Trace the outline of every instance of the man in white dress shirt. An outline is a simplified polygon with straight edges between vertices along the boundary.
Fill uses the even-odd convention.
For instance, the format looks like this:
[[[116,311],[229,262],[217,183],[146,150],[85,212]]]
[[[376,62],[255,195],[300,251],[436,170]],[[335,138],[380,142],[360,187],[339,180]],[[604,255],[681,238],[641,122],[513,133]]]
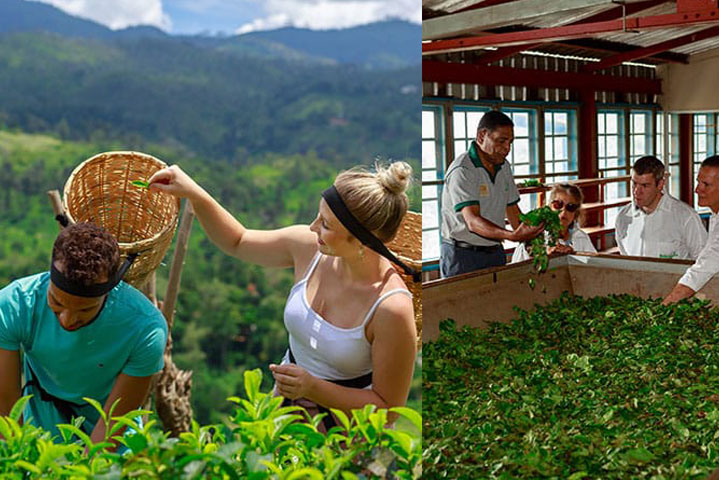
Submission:
[[[709,223],[709,233],[707,242],[693,265],[689,268],[663,302],[666,305],[692,296],[704,286],[719,270],[719,220],[719,166],[719,154],[708,158],[702,163],[698,176],[695,191],[697,193],[699,206],[707,206],[713,211]]]
[[[696,259],[706,243],[707,233],[697,212],[687,204],[663,192],[664,182],[664,164],[654,156],[644,156],[636,161],[632,170],[632,202],[621,209],[615,223],[617,244],[622,255],[626,255],[663,258]]]

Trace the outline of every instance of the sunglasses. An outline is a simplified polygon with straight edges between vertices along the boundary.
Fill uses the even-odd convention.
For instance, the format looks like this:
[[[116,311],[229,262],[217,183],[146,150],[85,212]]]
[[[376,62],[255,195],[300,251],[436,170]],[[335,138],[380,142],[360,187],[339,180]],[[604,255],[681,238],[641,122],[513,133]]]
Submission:
[[[552,200],[551,205],[553,209],[558,211],[564,209],[569,212],[572,213],[576,211],[580,208],[580,205],[576,203],[564,203],[564,201],[556,199],[558,200]]]

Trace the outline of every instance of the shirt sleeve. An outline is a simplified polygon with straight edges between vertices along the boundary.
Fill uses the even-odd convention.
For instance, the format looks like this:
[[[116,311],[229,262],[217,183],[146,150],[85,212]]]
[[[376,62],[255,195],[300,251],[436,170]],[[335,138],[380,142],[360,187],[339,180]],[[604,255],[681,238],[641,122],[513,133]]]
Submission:
[[[619,249],[621,255],[628,255],[627,251],[625,247],[624,242],[627,232],[627,223],[625,219],[625,212],[623,207],[618,214],[615,220],[615,240]]]
[[[591,239],[587,233],[581,230],[577,230],[574,234],[572,240],[573,248],[576,252],[580,252],[597,253],[597,251],[593,244],[592,245]]]
[[[479,185],[477,180],[466,167],[456,167],[450,174],[446,180],[447,184],[445,188],[449,189],[449,196],[453,210],[457,212],[466,206],[475,205],[479,205]]]
[[[713,234],[708,240],[705,246],[701,251],[693,265],[689,267],[685,274],[681,278],[678,282],[697,292],[719,271],[719,235]]]
[[[686,221],[683,229],[685,241],[690,254],[690,259],[697,259],[707,242],[708,234],[699,216],[696,212],[691,212],[691,214]]]
[[[161,370],[164,365],[164,360],[163,356],[167,338],[167,329],[163,318],[162,323],[152,322],[152,326],[143,331],[135,345],[131,353],[128,361],[122,371],[125,375],[142,377],[151,375]],[[157,315],[161,315],[158,310]]]
[[[29,317],[31,310],[28,305],[24,293],[17,282],[14,282],[0,290],[0,348],[15,351],[19,350],[26,338],[27,330],[25,327],[29,322]]]

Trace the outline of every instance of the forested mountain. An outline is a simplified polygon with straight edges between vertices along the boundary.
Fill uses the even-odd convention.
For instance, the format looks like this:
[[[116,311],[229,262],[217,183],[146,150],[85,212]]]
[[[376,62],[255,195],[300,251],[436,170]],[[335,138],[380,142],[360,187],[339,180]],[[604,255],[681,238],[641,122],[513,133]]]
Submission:
[[[419,34],[410,46],[404,36],[392,37],[397,51],[418,50],[415,64],[392,69],[368,68],[367,62],[333,58],[321,42],[341,44],[358,32],[323,32],[316,43],[302,51],[292,29],[233,38],[175,37],[147,28],[114,32],[91,22],[74,19],[46,5],[22,0],[0,0],[0,288],[16,278],[47,269],[52,242],[57,232],[45,191],[62,187],[74,166],[96,153],[111,150],[140,150],[181,165],[249,227],[270,228],[313,220],[321,191],[329,185],[339,169],[358,164],[370,165],[376,157],[408,160],[419,170],[420,144],[420,97]],[[228,257],[211,244],[196,222],[190,242],[174,328],[174,358],[180,367],[194,370],[193,402],[200,422],[219,421],[221,411],[229,406],[223,399],[235,393],[244,369],[263,367],[280,359],[287,341],[281,312],[292,282],[291,271],[258,268]],[[9,17],[15,7],[38,9],[24,22]],[[158,292],[164,292],[169,267],[163,264],[158,271]],[[383,25],[365,27],[380,39]],[[417,187],[411,191],[413,209],[419,208]],[[374,53],[369,49],[351,55],[363,59]]]
[[[0,33],[38,32],[53,33],[65,36],[98,39],[109,42],[121,39],[154,38],[170,38],[179,42],[193,43],[215,49],[240,52],[247,55],[328,63],[344,63],[382,69],[397,68],[420,64],[421,26],[403,21],[386,21],[346,29],[318,31],[296,28],[284,28],[272,31],[265,31],[233,36],[171,36],[154,27],[145,26],[128,28],[115,31],[92,21],[71,16],[48,4],[25,0],[1,0],[0,5]]]

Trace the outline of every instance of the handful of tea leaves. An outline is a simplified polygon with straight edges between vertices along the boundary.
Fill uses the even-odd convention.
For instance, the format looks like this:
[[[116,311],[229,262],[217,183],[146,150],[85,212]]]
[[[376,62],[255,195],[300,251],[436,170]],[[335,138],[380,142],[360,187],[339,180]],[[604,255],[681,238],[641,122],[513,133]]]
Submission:
[[[520,214],[520,220],[530,226],[537,226],[544,223],[544,235],[541,234],[526,243],[533,258],[533,263],[538,272],[546,271],[548,264],[547,246],[555,246],[561,231],[561,224],[558,212],[554,211],[549,206],[545,206],[531,211],[526,214]]]
[[[130,182],[133,183],[131,184],[139,188],[149,189],[149,183],[145,181],[139,180],[138,180]]]
[[[520,185],[523,187],[535,187],[542,186],[542,183],[537,179],[527,179]]]

